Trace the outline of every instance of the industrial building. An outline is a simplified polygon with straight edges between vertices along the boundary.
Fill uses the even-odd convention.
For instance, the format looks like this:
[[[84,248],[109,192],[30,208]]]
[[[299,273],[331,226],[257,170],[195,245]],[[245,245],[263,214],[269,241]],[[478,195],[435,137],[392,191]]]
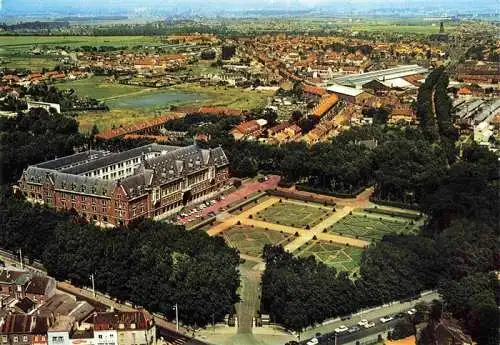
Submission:
[[[427,68],[422,67],[418,65],[403,65],[397,67],[358,74],[351,74],[339,77],[333,79],[330,84],[334,84],[358,88],[360,89],[365,84],[374,80],[378,80],[388,86],[394,85],[401,86],[409,86],[409,83],[402,80],[402,78],[415,75],[426,74],[429,72]]]

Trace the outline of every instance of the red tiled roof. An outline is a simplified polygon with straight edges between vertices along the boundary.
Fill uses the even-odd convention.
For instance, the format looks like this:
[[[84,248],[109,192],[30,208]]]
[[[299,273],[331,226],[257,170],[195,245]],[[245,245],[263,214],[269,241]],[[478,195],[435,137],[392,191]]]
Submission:
[[[473,92],[469,89],[465,87],[461,87],[457,92],[457,94],[464,95],[471,95],[472,93]]]
[[[134,329],[131,324],[135,324],[135,329],[147,329],[152,319],[150,315],[144,310],[139,311],[129,312],[110,312],[98,313],[94,317],[94,330],[103,330]],[[121,324],[125,328],[119,328]]]
[[[130,125],[131,126],[116,128],[118,129],[111,129],[101,133],[97,133],[96,137],[102,139],[111,139],[111,138],[123,136],[127,134],[132,134],[137,132],[143,130],[156,126],[164,124],[170,120],[182,117],[186,114],[182,113],[176,112],[169,112],[167,116],[164,116],[160,118],[142,122]]]
[[[321,100],[319,104],[313,109],[312,115],[319,117],[320,117],[324,116],[327,112],[331,110],[331,108],[339,101],[338,96],[334,94],[330,94],[330,95]]]
[[[256,120],[251,120],[249,121],[243,122],[238,125],[235,127],[239,132],[243,134],[247,134],[251,133],[260,129],[260,126]]]
[[[312,85],[303,84],[303,90],[304,92],[320,96],[326,95],[327,93],[326,89],[318,87],[310,86]]]

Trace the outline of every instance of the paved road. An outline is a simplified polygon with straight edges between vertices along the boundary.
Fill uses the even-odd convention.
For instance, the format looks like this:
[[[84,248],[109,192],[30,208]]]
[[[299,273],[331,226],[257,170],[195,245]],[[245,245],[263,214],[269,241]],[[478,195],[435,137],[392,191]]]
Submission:
[[[410,309],[416,304],[420,302],[431,302],[432,300],[440,298],[438,292],[431,292],[414,301],[402,303],[396,302],[386,306],[354,314],[351,319],[343,321],[339,319],[336,319],[332,322],[328,324],[319,326],[305,331],[301,334],[301,339],[311,338],[317,333],[327,334],[334,331],[334,329],[342,325],[344,325],[348,327],[356,325],[361,319],[374,320],[378,326],[380,318],[387,315],[393,315],[401,312],[405,312]],[[377,329],[375,328],[375,333]]]

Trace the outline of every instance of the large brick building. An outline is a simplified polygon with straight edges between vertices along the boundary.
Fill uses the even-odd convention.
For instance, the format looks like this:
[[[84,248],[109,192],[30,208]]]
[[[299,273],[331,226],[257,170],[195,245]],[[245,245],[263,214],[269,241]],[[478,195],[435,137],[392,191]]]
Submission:
[[[91,150],[30,166],[24,171],[19,181],[19,187],[29,201],[46,204],[57,209],[73,209],[87,219],[102,225],[114,225],[125,224],[138,217],[162,217],[180,211],[184,206],[214,197],[221,192],[228,182],[228,159],[221,148],[209,149],[202,149],[194,145],[183,147],[152,144],[118,153]]]

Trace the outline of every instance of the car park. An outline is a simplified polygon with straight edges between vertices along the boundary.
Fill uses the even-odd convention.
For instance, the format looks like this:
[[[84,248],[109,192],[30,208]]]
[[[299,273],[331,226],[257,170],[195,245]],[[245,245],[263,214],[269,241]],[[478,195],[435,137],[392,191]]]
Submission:
[[[368,328],[372,328],[375,327],[375,323],[373,322],[368,322],[364,327],[368,329]]]
[[[340,334],[338,333],[343,333],[348,331],[348,328],[344,325],[342,325],[340,326],[335,329],[335,333]]]
[[[387,315],[389,316],[387,316],[380,318],[380,320],[382,323],[386,323],[390,321],[394,320],[394,317]]]

